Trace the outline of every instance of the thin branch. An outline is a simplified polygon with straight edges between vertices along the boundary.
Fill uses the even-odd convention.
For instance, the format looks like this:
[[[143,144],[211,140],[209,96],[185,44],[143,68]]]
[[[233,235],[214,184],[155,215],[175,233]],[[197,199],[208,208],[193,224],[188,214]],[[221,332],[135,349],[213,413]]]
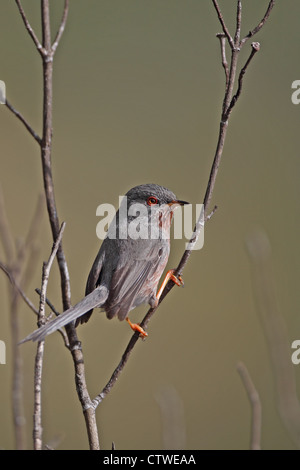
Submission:
[[[38,310],[26,295],[20,287],[14,278],[14,277],[8,268],[0,261],[0,269],[6,274],[14,288],[16,288],[16,289],[23,299],[30,309],[37,315],[38,315]]]
[[[213,215],[214,215],[218,208],[218,207],[216,204],[213,209],[206,217],[205,222],[206,222],[211,219]]]
[[[43,133],[41,145],[41,157],[43,169],[44,187],[46,198],[48,214],[52,233],[53,241],[57,238],[60,224],[57,212],[52,171],[51,157],[52,141],[52,123],[53,81],[53,61],[48,59],[51,53],[51,30],[50,23],[49,0],[42,0],[42,29],[43,45],[47,52],[47,56],[43,57]],[[69,273],[62,245],[60,245],[57,254],[57,259],[60,271],[63,305],[63,309],[66,310],[71,306],[71,294]]]
[[[41,0],[42,45],[39,41],[26,16],[21,4],[20,0],[15,0],[25,26],[42,58],[43,68],[43,128],[42,139],[38,136],[25,119],[10,103],[6,102],[7,106],[21,121],[40,146],[43,171],[44,188],[48,213],[53,240],[57,240],[60,227],[55,200],[51,161],[52,139],[52,114],[53,72],[53,57],[64,30],[67,19],[69,0],[65,0],[63,15],[58,32],[52,46],[51,41],[50,10],[49,0]],[[99,440],[95,412],[92,406],[86,384],[84,360],[81,345],[78,339],[76,330],[73,324],[65,326],[68,338],[65,342],[71,352],[74,364],[76,388],[85,419],[90,448],[99,450]],[[43,352],[43,345],[39,344],[38,348],[35,367],[36,373],[36,402],[34,431],[36,447],[41,448],[41,426],[40,419],[41,404],[40,399],[41,369],[39,368],[42,362]],[[60,243],[56,254],[60,273],[63,310],[67,310],[71,305],[71,294],[69,272],[62,245]]]
[[[51,36],[50,17],[49,0],[41,0],[41,5],[42,13],[41,17],[42,23],[42,43],[47,55],[51,52]]]
[[[260,50],[260,43],[254,41],[251,45],[251,52],[245,64],[241,70],[239,75],[238,82],[238,86],[237,91],[234,96],[233,96],[231,101],[227,112],[227,116],[229,116],[240,95],[242,90],[243,80],[246,71],[255,54]]]
[[[42,286],[41,289],[40,302],[39,315],[43,317],[45,316],[45,314],[46,292],[51,268],[59,247],[61,243],[62,237],[65,227],[65,222],[63,222],[58,234],[58,236],[54,244],[49,258],[48,261],[45,265],[43,272]]]
[[[46,197],[48,214],[53,238],[54,241],[57,237],[59,229],[59,220],[57,212],[54,189],[51,160],[52,138],[52,114],[53,72],[53,52],[51,44],[51,34],[49,4],[49,0],[42,0],[41,4],[42,8],[42,27],[43,47],[47,50],[47,55],[42,55],[43,65],[43,134],[41,146],[41,157],[43,170],[44,188]],[[92,406],[86,383],[84,359],[82,351],[81,344],[78,339],[76,330],[73,323],[66,326],[66,331],[68,336],[75,372],[76,389],[82,408],[85,419],[89,443],[91,450],[98,450],[100,447],[95,412]],[[63,305],[63,311],[67,310],[71,305],[71,292],[68,268],[62,245],[61,243],[57,251],[57,258],[61,280],[61,289]]]
[[[34,379],[34,415],[33,413],[34,421],[33,432],[34,450],[42,450],[42,424],[41,407],[42,401],[41,397],[42,383],[42,374],[44,350],[44,341],[38,342],[37,353],[35,358]],[[63,223],[60,230],[57,238],[53,246],[48,262],[43,264],[43,271],[41,291],[38,319],[38,324],[40,325],[45,324],[46,319],[45,312],[45,302],[48,282],[51,268],[60,244],[61,244],[62,237],[65,227],[65,223]]]
[[[259,395],[257,391],[249,373],[245,365],[241,361],[237,366],[237,370],[242,380],[249,399],[251,405],[252,415],[251,433],[250,448],[252,450],[261,450],[261,436],[262,414],[262,409]]]
[[[42,423],[41,408],[42,404],[41,400],[42,380],[42,371],[44,351],[44,341],[38,343],[37,348],[37,352],[35,357],[34,368],[34,400],[33,423],[33,436],[34,450],[42,450]]]
[[[6,100],[5,104],[10,111],[21,121],[29,132],[38,143],[40,146],[42,141],[38,134],[35,132],[23,116],[19,111],[18,111]]]
[[[66,23],[68,15],[69,7],[69,0],[65,0],[64,7],[63,15],[61,21],[58,32],[52,45],[52,52],[55,53],[65,28]]]
[[[258,25],[254,28],[242,39],[241,44],[242,45],[250,38],[252,37],[259,32],[264,25],[268,19],[273,8],[275,3],[275,0],[271,0],[268,5],[266,12],[263,18]]]
[[[57,316],[61,315],[60,314],[48,298],[46,297],[45,301],[50,308],[53,313]],[[36,288],[35,291],[40,297],[42,295],[41,290],[42,289]]]
[[[40,53],[41,55],[45,54],[45,51],[40,42],[38,38],[30,24],[28,20],[24,10],[21,4],[20,0],[15,0],[20,13],[24,23],[25,27],[32,39],[37,49]]]
[[[239,47],[240,43],[241,24],[242,7],[241,0],[238,0],[237,5],[237,9],[236,26],[236,30],[234,40],[235,47]]]
[[[234,44],[233,40],[225,23],[219,6],[217,0],[212,0],[217,13],[218,18],[222,27],[224,33],[232,49],[233,47],[234,49]]]
[[[227,89],[229,78],[229,71],[228,64],[226,56],[226,38],[225,34],[221,33],[218,33],[216,36],[218,37],[220,41],[221,51],[222,65],[224,69],[225,73],[225,89]]]

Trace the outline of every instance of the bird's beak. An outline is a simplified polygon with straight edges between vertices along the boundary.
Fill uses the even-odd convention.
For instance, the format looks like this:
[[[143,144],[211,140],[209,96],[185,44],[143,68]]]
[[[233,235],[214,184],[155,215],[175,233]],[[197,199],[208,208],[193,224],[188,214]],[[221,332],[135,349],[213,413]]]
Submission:
[[[180,200],[174,200],[168,203],[168,204],[170,207],[174,205],[178,205],[182,206],[185,205],[190,204],[189,202]]]

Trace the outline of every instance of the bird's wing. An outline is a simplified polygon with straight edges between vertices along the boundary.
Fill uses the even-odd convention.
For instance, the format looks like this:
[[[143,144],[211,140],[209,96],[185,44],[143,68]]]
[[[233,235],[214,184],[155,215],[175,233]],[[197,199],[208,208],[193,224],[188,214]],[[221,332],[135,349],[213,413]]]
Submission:
[[[100,283],[101,272],[102,270],[105,258],[105,240],[104,240],[95,260],[90,271],[87,282],[86,287],[85,295],[86,293],[86,295],[93,291]]]
[[[166,264],[169,252],[166,245],[165,249],[160,250],[156,243],[142,256],[133,257],[128,260],[125,257],[126,263],[121,256],[121,261],[114,272],[111,281],[109,289],[109,295],[105,307],[108,318],[113,318],[116,314],[120,320],[124,320],[132,308],[140,303],[147,302],[155,290]],[[141,301],[137,301],[137,299],[145,299]]]
[[[101,307],[105,302],[108,296],[108,289],[104,286],[100,286],[85,297],[73,307],[65,311],[65,312],[49,322],[45,325],[39,328],[22,340],[20,344],[30,340],[35,341],[42,341],[48,335],[54,332],[58,329],[66,325],[84,314],[88,311],[96,307]]]

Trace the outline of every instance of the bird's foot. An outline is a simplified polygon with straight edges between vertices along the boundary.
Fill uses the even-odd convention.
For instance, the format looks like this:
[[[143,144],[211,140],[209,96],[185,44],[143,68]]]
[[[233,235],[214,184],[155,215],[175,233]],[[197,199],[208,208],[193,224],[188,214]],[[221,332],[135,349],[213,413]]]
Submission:
[[[184,286],[184,282],[181,276],[175,276],[174,272],[176,271],[173,269],[172,269],[167,272],[163,282],[156,296],[156,297],[158,301],[165,287],[169,280],[171,280],[178,286]]]
[[[144,338],[148,336],[148,334],[140,325],[136,323],[132,323],[128,317],[126,319],[133,331],[137,331],[139,332],[141,337]]]

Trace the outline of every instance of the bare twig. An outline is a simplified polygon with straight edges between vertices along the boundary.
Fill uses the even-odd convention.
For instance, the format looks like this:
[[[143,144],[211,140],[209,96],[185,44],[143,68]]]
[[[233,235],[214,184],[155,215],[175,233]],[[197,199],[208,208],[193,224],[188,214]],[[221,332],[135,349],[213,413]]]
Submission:
[[[40,146],[41,142],[41,138],[38,135],[32,128],[20,112],[18,111],[6,100],[5,104],[10,111],[21,121],[29,132],[38,143]]]
[[[69,0],[65,0],[64,7],[63,15],[61,21],[58,31],[52,46],[52,52],[55,53],[65,28],[66,23],[68,15],[69,7]]]
[[[38,51],[42,54],[45,52],[35,33],[28,20],[25,13],[20,1],[21,0],[15,0],[22,18],[26,29],[31,37]]]
[[[41,398],[42,380],[42,373],[44,349],[44,341],[38,342],[37,353],[35,358],[34,381],[34,409],[33,422],[34,420],[33,432],[34,450],[42,450],[42,427],[41,406],[42,402]],[[45,302],[48,282],[51,268],[61,241],[65,226],[65,223],[63,223],[59,232],[57,239],[54,244],[49,258],[46,264],[44,262],[43,269],[42,281],[38,319],[38,324],[41,325],[45,324],[46,319],[45,314]]]
[[[6,274],[14,288],[16,288],[19,293],[25,302],[29,307],[36,315],[38,314],[38,310],[26,295],[14,278],[13,274],[10,271],[0,260],[0,269]]]
[[[47,297],[45,300],[45,301],[50,308],[54,313],[57,316],[61,315],[60,314],[54,306]],[[37,288],[36,287],[35,291],[40,297],[41,295],[41,289]]]
[[[218,208],[218,207],[219,206],[215,205],[212,211],[208,214],[207,215],[205,221],[206,222],[211,219],[213,215],[214,215]]]
[[[243,80],[246,71],[250,63],[254,56],[260,49],[260,44],[257,42],[253,42],[251,45],[252,49],[250,54],[245,64],[242,68],[239,75],[238,82],[238,86],[237,91],[233,97],[232,98],[229,107],[227,111],[227,116],[229,116],[236,102],[240,96],[242,90]]]
[[[20,0],[15,0],[26,29],[33,41],[42,59],[43,69],[43,126],[42,137],[38,136],[25,119],[10,103],[6,102],[7,107],[24,125],[40,146],[43,172],[44,190],[46,197],[46,202],[53,240],[57,240],[60,228],[59,220],[56,207],[51,161],[52,137],[52,108],[53,58],[65,28],[69,7],[69,0],[65,0],[63,13],[59,28],[52,45],[51,42],[51,34],[49,0],[41,0],[42,39],[41,43],[29,22]],[[99,441],[95,415],[88,392],[86,383],[84,361],[81,347],[74,324],[66,325],[66,330],[68,337],[65,342],[71,352],[74,364],[75,372],[76,388],[85,418],[88,436],[91,449],[99,449]],[[67,310],[71,305],[71,295],[69,273],[62,245],[59,244],[56,254],[60,273],[63,310]],[[37,387],[36,392],[36,412],[35,435],[36,447],[40,448],[40,426],[38,422],[40,414],[40,389],[41,371],[38,366],[42,363],[43,351],[43,344],[38,347],[36,362]]]
[[[61,243],[62,237],[65,227],[65,221],[61,227],[59,231],[58,236],[53,246],[48,262],[44,266],[43,272],[42,283],[40,298],[39,317],[39,321],[45,321],[45,312],[46,294],[49,277],[50,271],[55,257],[59,247]]]
[[[237,8],[236,25],[236,30],[234,38],[234,43],[236,47],[238,47],[240,42],[241,25],[242,9],[242,5],[240,0],[238,0],[237,4]]]
[[[237,366],[237,370],[242,380],[249,399],[251,405],[252,415],[251,433],[250,448],[252,450],[261,450],[261,435],[262,413],[261,404],[259,395],[257,391],[249,373],[245,365],[241,361]]]
[[[52,88],[53,66],[53,57],[64,30],[67,19],[69,0],[65,0],[64,10],[60,26],[55,40],[53,46],[51,44],[51,35],[49,5],[49,0],[42,0],[42,44],[40,43],[29,22],[22,6],[20,0],[15,0],[23,20],[25,27],[32,38],[38,51],[41,55],[43,63],[43,85],[44,95],[43,118],[43,132],[42,139],[38,136],[25,119],[8,101],[5,105],[18,117],[41,147],[41,155],[43,168],[44,184],[48,213],[52,231],[53,239],[57,238],[59,230],[59,222],[57,214],[54,192],[51,164],[52,130]],[[70,283],[68,270],[62,246],[60,246],[57,253],[57,258],[60,270],[64,310],[70,307],[71,303]]]
[[[56,239],[59,228],[59,222],[54,193],[54,186],[52,174],[51,158],[52,138],[52,108],[53,58],[54,52],[51,45],[51,32],[50,23],[49,0],[42,0],[42,26],[43,46],[47,52],[46,56],[42,56],[43,62],[44,103],[43,110],[43,133],[41,149],[41,155],[43,170],[44,184],[49,218],[53,239]],[[74,324],[68,324],[66,328],[75,369],[76,388],[85,419],[90,448],[94,450],[99,449],[99,440],[95,414],[88,391],[86,382],[84,360],[80,342],[79,342]],[[62,245],[61,243],[57,252],[57,258],[61,279],[61,287],[63,303],[63,310],[67,310],[71,305],[71,295],[69,273]]]
[[[229,43],[232,48],[234,47],[234,43],[233,40],[225,23],[219,6],[217,0],[212,0],[215,8],[221,25],[224,33]]]
[[[219,38],[220,42],[221,49],[222,65],[224,69],[225,75],[225,89],[226,89],[228,85],[229,75],[229,71],[228,64],[226,56],[226,37],[224,33],[218,33],[216,36]]]
[[[250,38],[257,34],[265,24],[269,17],[273,7],[274,7],[275,1],[276,0],[271,0],[268,5],[266,12],[264,16],[258,25],[254,28],[242,39],[241,44],[243,44]]]

